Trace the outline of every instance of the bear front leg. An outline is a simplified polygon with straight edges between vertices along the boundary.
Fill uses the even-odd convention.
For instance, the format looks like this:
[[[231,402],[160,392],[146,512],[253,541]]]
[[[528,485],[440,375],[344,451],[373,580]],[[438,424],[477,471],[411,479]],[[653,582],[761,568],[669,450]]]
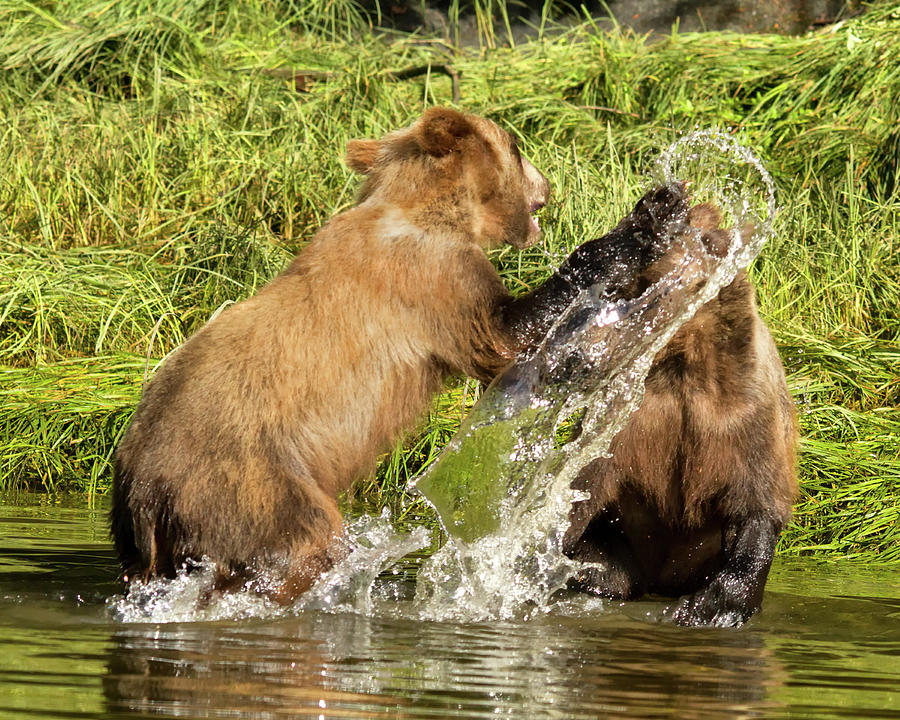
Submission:
[[[584,243],[571,254],[555,274],[542,285],[524,296],[508,300],[500,310],[502,324],[520,350],[531,348],[541,341],[554,323],[581,291],[597,286],[600,295],[615,300],[634,298],[640,293],[638,282],[642,272],[665,253],[667,240],[675,227],[687,219],[688,200],[683,183],[672,183],[650,190],[640,199],[633,210],[611,231],[602,237]]]
[[[776,543],[782,524],[762,514],[756,514],[739,521],[732,521],[729,534],[734,536],[726,548],[725,565],[710,581],[706,586],[679,601],[671,612],[672,619],[678,624],[688,626],[709,625],[721,627],[739,626],[748,620],[761,606],[764,586],[774,555]]]
[[[565,551],[568,556],[582,562],[591,564],[581,569],[568,583],[569,588],[597,596],[618,600],[628,600],[643,593],[643,589],[639,580],[640,574],[630,549],[624,541],[618,539],[606,542],[602,548],[594,543],[585,535]]]

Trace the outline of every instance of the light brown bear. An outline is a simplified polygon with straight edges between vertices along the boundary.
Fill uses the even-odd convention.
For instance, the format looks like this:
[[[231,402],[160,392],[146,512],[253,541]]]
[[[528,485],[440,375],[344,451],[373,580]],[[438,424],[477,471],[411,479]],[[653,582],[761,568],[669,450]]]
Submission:
[[[487,119],[435,107],[411,126],[376,140],[352,140],[347,149],[347,165],[366,176],[356,205],[330,219],[285,271],[255,296],[223,311],[178,349],[150,382],[116,454],[111,523],[114,540],[126,577],[168,576],[207,557],[216,563],[222,586],[251,579],[263,568],[286,579],[275,593],[288,600],[305,591],[341,554],[342,519],[335,496],[373,468],[376,460],[425,410],[447,374],[462,373],[489,381],[520,349],[503,327],[501,309],[510,298],[484,249],[505,242],[521,248],[537,241],[542,233],[532,215],[548,201],[549,183],[520,153],[512,136]]]
[[[513,300],[483,250],[504,242],[521,248],[537,241],[542,233],[532,214],[548,201],[548,181],[520,154],[514,137],[487,119],[435,107],[413,125],[376,140],[352,140],[347,151],[348,166],[366,176],[356,205],[328,222],[286,270],[257,295],[230,308],[199,331],[166,362],[148,386],[116,454],[111,519],[113,537],[126,577],[170,576],[206,557],[217,565],[220,589],[254,579],[263,569],[285,580],[269,593],[287,602],[306,590],[343,553],[337,494],[372,469],[377,458],[421,415],[446,376],[458,372],[489,381],[516,356],[539,342],[557,317],[580,291],[598,282],[609,287],[633,281],[636,274],[666,251],[667,228],[687,211],[687,200],[680,186],[651,189],[608,235],[580,246],[542,287]]]

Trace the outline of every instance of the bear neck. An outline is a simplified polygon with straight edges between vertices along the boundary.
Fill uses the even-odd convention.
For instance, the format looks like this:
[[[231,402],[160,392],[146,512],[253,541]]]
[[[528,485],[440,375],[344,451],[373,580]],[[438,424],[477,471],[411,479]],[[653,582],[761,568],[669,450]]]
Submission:
[[[388,235],[411,234],[439,235],[446,239],[454,239],[467,243],[474,243],[483,246],[487,244],[482,236],[485,225],[477,206],[464,190],[456,188],[442,193],[439,189],[418,193],[393,194],[389,193],[373,193],[357,207],[370,209],[378,213]]]

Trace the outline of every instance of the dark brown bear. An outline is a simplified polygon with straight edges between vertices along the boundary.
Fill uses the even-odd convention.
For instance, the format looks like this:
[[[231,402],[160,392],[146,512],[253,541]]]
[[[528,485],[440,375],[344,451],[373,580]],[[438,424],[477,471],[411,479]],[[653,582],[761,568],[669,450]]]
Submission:
[[[759,608],[778,535],[789,517],[797,489],[795,466],[797,432],[794,408],[786,386],[784,371],[770,334],[757,313],[753,287],[744,271],[689,320],[658,355],[646,380],[644,402],[613,441],[610,458],[598,458],[582,471],[574,486],[590,493],[590,499],[574,505],[564,546],[569,556],[601,565],[584,571],[574,584],[581,589],[609,598],[628,599],[648,593],[682,598],[670,612],[676,622],[688,625],[741,625]],[[668,259],[656,250],[648,254],[634,253],[625,241],[627,266],[638,271],[609,285],[612,297],[633,297],[663,275]],[[716,210],[703,204],[689,211],[688,224],[701,230],[701,238],[709,255],[724,255],[729,241]]]
[[[540,229],[531,214],[548,201],[547,180],[520,154],[512,137],[491,121],[438,107],[413,125],[376,140],[352,141],[346,154],[349,167],[367,176],[356,205],[331,219],[285,271],[255,296],[224,311],[179,348],[150,382],[116,454],[111,528],[126,577],[173,576],[178,569],[208,558],[217,565],[221,586],[242,582],[264,568],[286,579],[274,594],[288,600],[303,591],[341,555],[342,520],[335,496],[372,468],[376,460],[422,413],[448,373],[463,373],[488,380],[513,358],[517,349],[503,329],[498,310],[510,298],[483,249],[504,242],[523,247],[540,239]]]

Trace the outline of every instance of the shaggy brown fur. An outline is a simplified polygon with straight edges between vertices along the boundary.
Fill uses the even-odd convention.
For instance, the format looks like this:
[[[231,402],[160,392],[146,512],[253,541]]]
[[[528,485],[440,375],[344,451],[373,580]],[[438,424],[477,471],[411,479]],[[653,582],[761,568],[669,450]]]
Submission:
[[[574,506],[565,545],[570,556],[601,564],[582,573],[577,585],[590,592],[615,598],[631,598],[648,592],[670,596],[689,595],[673,608],[674,620],[686,624],[740,624],[759,607],[777,536],[789,516],[797,488],[795,476],[796,419],[781,363],[770,334],[756,311],[754,290],[743,272],[683,326],[656,358],[646,382],[644,401],[612,443],[611,458],[598,458],[582,472],[575,486],[590,493],[591,498]],[[705,249],[712,255],[722,255],[729,244],[717,211],[707,205],[692,208],[687,223],[700,229]],[[665,257],[637,274],[637,282],[622,295],[633,295],[661,277],[672,260]]]
[[[422,414],[447,373],[463,373],[488,380],[510,361],[516,348],[500,323],[499,310],[509,297],[483,249],[502,242],[524,247],[541,237],[531,213],[547,203],[548,182],[519,152],[512,137],[490,121],[448,109],[431,109],[416,124],[376,140],[352,141],[346,154],[349,167],[367,176],[356,205],[328,221],[287,269],[254,297],[231,307],[200,330],[166,362],[148,386],[116,455],[111,522],[114,539],[126,576],[173,576],[178,569],[207,557],[215,562],[224,580],[242,581],[264,567],[286,578],[281,591],[286,601],[303,591],[341,555],[342,521],[335,495],[373,467],[376,459]]]

